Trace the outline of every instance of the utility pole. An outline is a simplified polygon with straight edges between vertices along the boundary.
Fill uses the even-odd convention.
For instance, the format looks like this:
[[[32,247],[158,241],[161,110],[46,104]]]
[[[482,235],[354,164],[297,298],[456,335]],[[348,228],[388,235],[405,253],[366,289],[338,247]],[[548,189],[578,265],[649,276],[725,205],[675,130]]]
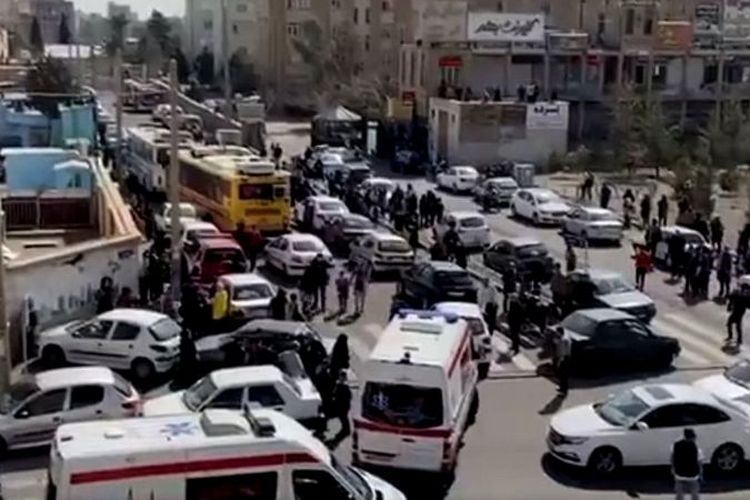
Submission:
[[[223,66],[224,86],[225,108],[225,115],[230,118],[233,118],[232,94],[229,64],[230,59],[228,53],[229,49],[228,32],[227,5],[226,6],[227,0],[221,0],[222,30],[222,50]]]
[[[180,201],[179,190],[180,180],[178,154],[178,116],[177,112],[179,85],[176,60],[172,59],[169,66],[170,86],[170,104],[171,108],[170,119],[171,141],[170,162],[168,176],[168,192],[171,205],[170,221],[171,225],[171,241],[170,245],[171,255],[171,290],[173,303],[176,307],[180,300],[181,290],[180,276],[181,272],[180,237],[180,212],[179,205]]]
[[[116,128],[117,148],[115,154],[115,171],[119,179],[122,180],[121,174],[124,172],[123,159],[122,155],[124,147],[123,138],[123,108],[122,110],[123,102],[122,59],[122,53],[120,48],[117,48],[115,56],[114,68],[115,88],[115,96],[116,100],[115,104]]]
[[[7,394],[11,383],[12,361],[12,356],[9,327],[7,315],[6,298],[5,287],[6,289],[6,265],[4,247],[5,249],[6,231],[6,215],[4,209],[0,205],[0,249],[0,286],[0,333],[2,336],[4,355],[2,370],[2,375],[0,378],[0,390],[3,394]],[[27,333],[21,332],[24,336]]]

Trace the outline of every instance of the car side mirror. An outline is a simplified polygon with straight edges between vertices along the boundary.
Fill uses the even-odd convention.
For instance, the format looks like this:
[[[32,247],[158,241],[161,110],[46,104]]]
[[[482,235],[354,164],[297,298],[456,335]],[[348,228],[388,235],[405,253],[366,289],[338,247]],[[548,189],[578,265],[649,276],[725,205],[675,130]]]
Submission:
[[[15,418],[21,420],[29,418],[30,414],[29,411],[24,409],[19,411],[15,414]]]
[[[637,421],[634,426],[634,430],[645,431],[649,429],[649,428],[648,424],[642,421]]]

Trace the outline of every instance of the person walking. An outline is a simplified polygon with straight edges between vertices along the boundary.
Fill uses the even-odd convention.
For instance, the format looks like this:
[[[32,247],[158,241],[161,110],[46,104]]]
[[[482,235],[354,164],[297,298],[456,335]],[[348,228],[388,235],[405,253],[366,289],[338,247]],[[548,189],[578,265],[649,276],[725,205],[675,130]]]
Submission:
[[[344,270],[341,270],[335,282],[339,306],[338,315],[345,315],[347,311],[348,307],[349,294],[351,283],[349,277]]]
[[[650,220],[651,212],[651,198],[649,194],[645,193],[641,199],[640,208],[641,224],[642,222],[643,228],[647,226]]]
[[[520,352],[520,336],[521,330],[524,320],[524,313],[522,304],[517,294],[513,293],[510,299],[507,315],[507,321],[509,329],[511,344],[511,354],[514,356]]]
[[[611,198],[612,190],[608,182],[603,182],[602,186],[600,190],[600,207],[603,209],[607,209]]]
[[[657,218],[659,226],[663,226],[667,225],[669,207],[669,203],[666,195],[663,194],[657,203]]]
[[[562,327],[559,327],[555,330],[556,334],[555,357],[556,363],[556,372],[558,380],[558,392],[562,395],[567,395],[569,388],[570,359],[572,350],[572,342],[570,338],[566,336]]]
[[[216,286],[216,291],[212,299],[212,319],[215,324],[223,323],[227,319],[229,304],[229,296],[225,286],[222,282],[218,282]]]
[[[105,276],[100,281],[100,287],[96,294],[96,315],[110,311],[114,309],[115,295],[114,285],[112,278]]]
[[[271,319],[278,320],[284,320],[288,319],[287,314],[287,302],[286,291],[283,289],[279,289],[277,293],[271,300],[269,304]]]
[[[727,309],[730,312],[727,323],[727,337],[726,342],[729,343],[733,341],[733,333],[732,328],[735,327],[737,335],[737,345],[741,346],[743,342],[743,327],[742,323],[747,307],[750,288],[744,283],[740,288],[733,291],[729,294]]]
[[[553,273],[550,282],[550,286],[554,305],[563,316],[567,308],[566,302],[567,300],[567,288],[566,277],[562,272],[562,268],[560,263],[555,263]]]
[[[703,454],[696,442],[696,436],[694,430],[690,428],[685,428],[683,432],[683,438],[675,442],[672,447],[671,458],[671,467],[675,485],[676,500],[684,500],[686,493],[690,495],[691,500],[700,500],[699,492],[702,470]]]
[[[338,444],[351,434],[351,428],[349,420],[349,413],[351,408],[352,394],[347,381],[346,371],[342,370],[338,372],[338,376],[332,392],[332,408],[334,418],[338,419],[340,424],[340,430],[333,439],[333,444]]]
[[[250,272],[254,272],[257,264],[257,259],[262,250],[264,245],[263,238],[257,226],[253,225],[249,233],[246,238],[247,240],[247,249],[250,266]]]
[[[566,242],[566,250],[565,254],[566,268],[566,272],[570,273],[576,270],[577,264],[577,257],[574,250],[573,246],[570,242]]]
[[[362,263],[357,270],[355,274],[353,287],[354,299],[355,315],[359,316],[364,312],[366,297],[366,291],[369,284],[369,263]]]
[[[340,333],[336,339],[331,352],[330,363],[330,368],[333,373],[338,373],[343,370],[348,370],[350,367],[350,353],[348,343],[348,338],[346,334]]]
[[[517,279],[518,279],[515,262],[510,262],[509,266],[505,270],[502,276],[503,286],[503,311],[504,313],[508,311],[510,297],[517,291]]]
[[[498,295],[497,290],[494,284],[490,282],[489,278],[485,276],[482,280],[482,287],[479,298],[479,302],[484,306],[484,316],[491,336],[493,335],[497,327],[498,309]]]
[[[720,285],[718,296],[720,298],[724,298],[729,293],[730,289],[729,289],[731,280],[733,263],[732,262],[732,256],[728,246],[724,246],[723,250],[718,259],[717,279]]]
[[[320,305],[321,312],[325,313],[326,309],[327,289],[330,281],[329,268],[329,264],[323,255],[319,253],[312,261],[311,265],[314,271],[314,282],[317,288],[317,300]]]
[[[645,246],[638,246],[636,253],[634,257],[635,263],[635,276],[636,286],[640,291],[644,291],[646,274],[651,270],[652,264],[651,253]]]
[[[716,250],[721,249],[723,241],[724,233],[724,226],[721,218],[717,215],[711,220],[710,227],[711,239],[712,247]]]

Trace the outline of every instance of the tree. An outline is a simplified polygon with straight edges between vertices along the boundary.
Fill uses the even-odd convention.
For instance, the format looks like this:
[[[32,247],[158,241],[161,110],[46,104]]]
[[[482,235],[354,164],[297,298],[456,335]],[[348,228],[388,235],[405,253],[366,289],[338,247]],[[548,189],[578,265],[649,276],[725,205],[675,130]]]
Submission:
[[[210,85],[214,83],[214,57],[213,53],[209,51],[207,47],[204,46],[201,53],[196,57],[195,64],[195,68],[199,82],[204,85]]]
[[[253,92],[257,89],[257,76],[251,60],[245,48],[240,48],[231,57],[229,61],[230,79],[231,88],[236,92],[247,94]]]
[[[38,20],[35,16],[32,21],[30,35],[30,42],[32,53],[35,57],[40,57],[44,55],[45,48],[40,25]]]
[[[112,58],[116,53],[118,49],[123,51],[125,39],[125,31],[129,22],[126,16],[122,14],[111,16],[108,21],[109,27],[109,36],[105,45],[107,53]]]
[[[157,10],[153,10],[151,16],[146,23],[146,30],[139,42],[139,60],[146,63],[150,70],[155,67],[158,71],[164,69],[165,58],[171,55],[174,51],[173,42],[171,35],[171,26],[169,22],[162,13]]]
[[[59,118],[59,103],[69,101],[73,95],[78,92],[71,75],[67,68],[61,61],[46,56],[37,60],[33,67],[27,72],[25,86],[30,98],[30,104],[50,118]]]
[[[175,48],[172,57],[176,60],[177,64],[177,69],[178,79],[180,83],[187,83],[190,77],[191,69],[188,61],[184,53],[180,48],[178,43],[174,43]]]
[[[67,45],[72,44],[72,35],[69,28],[67,16],[63,13],[60,20],[58,40],[60,44]]]

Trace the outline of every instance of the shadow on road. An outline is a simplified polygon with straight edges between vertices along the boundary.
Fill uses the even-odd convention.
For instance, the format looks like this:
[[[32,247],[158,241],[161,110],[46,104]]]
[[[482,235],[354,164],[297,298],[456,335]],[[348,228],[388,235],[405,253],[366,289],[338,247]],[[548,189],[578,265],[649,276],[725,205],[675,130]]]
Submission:
[[[673,492],[674,488],[669,467],[634,467],[626,469],[616,477],[604,479],[592,477],[583,469],[573,467],[560,463],[549,454],[542,456],[541,465],[542,469],[547,476],[560,484],[573,488],[594,491],[622,491],[632,498],[638,498],[642,495],[669,494]],[[750,479],[746,470],[734,477],[726,478],[718,477],[708,469],[706,473],[706,477],[701,487],[701,492],[705,494],[715,494],[750,490]]]

